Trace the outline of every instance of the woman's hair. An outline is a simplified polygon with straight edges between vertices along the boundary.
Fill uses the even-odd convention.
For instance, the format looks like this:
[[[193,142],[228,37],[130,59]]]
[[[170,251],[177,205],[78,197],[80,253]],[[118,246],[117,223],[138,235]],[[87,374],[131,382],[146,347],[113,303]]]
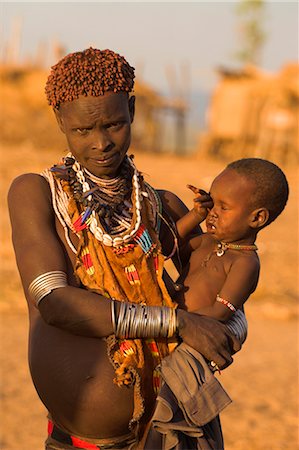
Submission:
[[[86,50],[69,54],[62,59],[55,65],[52,68],[46,84],[45,90],[48,102],[52,107],[58,109],[62,103],[72,101],[79,98],[80,95],[87,96],[98,96],[103,95],[106,91],[119,92],[132,92],[134,85],[134,70],[122,56],[110,50],[99,50],[91,47]]]

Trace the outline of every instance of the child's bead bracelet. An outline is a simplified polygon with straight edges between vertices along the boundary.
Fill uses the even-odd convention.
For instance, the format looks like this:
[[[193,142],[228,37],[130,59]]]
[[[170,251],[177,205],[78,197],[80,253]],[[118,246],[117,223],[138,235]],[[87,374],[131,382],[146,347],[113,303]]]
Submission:
[[[228,301],[219,296],[219,294],[217,294],[216,299],[216,301],[221,303],[231,310],[232,312],[236,312],[236,309],[234,305]]]

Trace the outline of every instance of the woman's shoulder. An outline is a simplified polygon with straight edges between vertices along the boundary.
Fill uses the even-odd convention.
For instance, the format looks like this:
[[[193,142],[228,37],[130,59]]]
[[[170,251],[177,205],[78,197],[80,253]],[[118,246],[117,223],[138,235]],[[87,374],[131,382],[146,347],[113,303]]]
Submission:
[[[21,189],[28,189],[46,186],[48,185],[48,183],[44,177],[40,174],[34,173],[25,173],[16,177],[12,182],[10,187],[9,192],[14,191]]]
[[[22,204],[33,204],[38,201],[38,199],[51,199],[51,193],[50,188],[48,182],[42,175],[35,173],[25,173],[16,177],[12,182],[8,191],[8,203],[10,208],[18,207]]]

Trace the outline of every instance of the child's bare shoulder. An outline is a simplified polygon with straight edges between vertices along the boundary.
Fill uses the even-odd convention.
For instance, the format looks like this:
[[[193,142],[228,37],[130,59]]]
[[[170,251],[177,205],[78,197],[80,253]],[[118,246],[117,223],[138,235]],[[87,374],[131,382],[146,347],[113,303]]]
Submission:
[[[252,275],[256,274],[258,276],[260,269],[260,261],[258,256],[256,252],[250,251],[247,252],[238,252],[235,256],[232,262],[232,266],[233,266],[235,270],[236,268],[241,271],[246,271],[249,275],[251,274]]]

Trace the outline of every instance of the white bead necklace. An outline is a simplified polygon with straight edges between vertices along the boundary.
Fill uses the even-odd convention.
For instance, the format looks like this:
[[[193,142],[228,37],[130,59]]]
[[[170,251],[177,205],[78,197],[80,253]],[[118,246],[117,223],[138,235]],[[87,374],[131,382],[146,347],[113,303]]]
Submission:
[[[131,222],[135,219],[135,224],[129,222],[129,220],[116,214],[115,216],[124,231],[115,234],[116,229],[115,228],[113,236],[104,230],[98,218],[97,213],[93,210],[87,221],[89,229],[94,235],[97,240],[108,246],[118,247],[127,243],[131,240],[138,230],[141,224],[141,205],[142,195],[139,184],[138,175],[138,171],[130,158],[126,158],[133,169],[132,185],[133,191],[132,190],[133,208],[135,208]],[[81,185],[84,193],[91,190],[90,186],[86,178],[87,175],[93,182],[103,189],[115,186],[119,178],[110,179],[108,180],[99,178],[90,173],[82,167],[76,160],[72,167],[76,175],[77,180]],[[90,202],[92,199],[92,193],[87,198]],[[66,155],[71,158],[75,157],[71,154]]]

